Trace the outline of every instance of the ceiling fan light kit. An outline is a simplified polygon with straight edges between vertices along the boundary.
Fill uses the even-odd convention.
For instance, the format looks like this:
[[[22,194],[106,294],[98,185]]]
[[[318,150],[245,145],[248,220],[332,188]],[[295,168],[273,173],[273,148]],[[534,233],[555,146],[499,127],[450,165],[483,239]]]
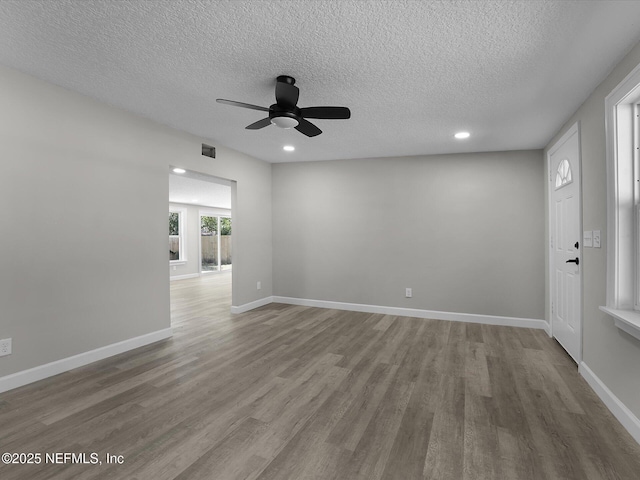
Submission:
[[[296,118],[292,117],[284,116],[275,116],[270,118],[271,123],[279,127],[286,129],[292,128],[298,126],[299,122]]]
[[[249,125],[245,128],[251,130],[261,129],[271,124],[285,129],[294,128],[308,137],[313,137],[323,133],[320,129],[305,118],[324,119],[350,119],[350,111],[347,107],[323,106],[300,108],[297,105],[300,90],[295,85],[295,78],[283,75],[277,77],[275,91],[276,103],[268,108],[224,99],[216,99],[218,103],[267,112],[269,116]]]

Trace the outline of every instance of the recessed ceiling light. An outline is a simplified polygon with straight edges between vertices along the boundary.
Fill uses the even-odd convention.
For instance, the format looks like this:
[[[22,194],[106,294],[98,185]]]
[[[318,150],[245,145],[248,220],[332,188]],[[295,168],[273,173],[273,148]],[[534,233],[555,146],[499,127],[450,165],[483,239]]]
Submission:
[[[459,132],[455,134],[454,137],[458,139],[465,139],[469,137],[471,133],[467,132]]]
[[[174,167],[173,172],[176,173],[182,174],[186,172],[187,171],[181,168],[175,168]]]
[[[283,150],[290,152],[295,150],[295,147],[290,145],[285,145],[283,148]]]
[[[192,199],[192,202],[195,202],[193,203],[197,202],[197,199]]]

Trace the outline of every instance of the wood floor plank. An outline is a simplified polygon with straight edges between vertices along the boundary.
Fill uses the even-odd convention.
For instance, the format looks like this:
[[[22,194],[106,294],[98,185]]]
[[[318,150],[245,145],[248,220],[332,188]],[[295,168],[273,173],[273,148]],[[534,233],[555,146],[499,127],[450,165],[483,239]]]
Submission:
[[[557,369],[557,365],[551,363],[548,356],[540,350],[525,349],[526,363],[529,373],[529,378],[537,380],[537,387],[544,391],[548,399],[555,409],[562,409],[573,413],[584,414],[584,411],[577,400],[560,375]],[[531,368],[535,364],[535,369]]]
[[[544,331],[277,304],[270,304],[239,315],[231,315],[231,273],[170,282],[173,337],[0,395],[0,452],[67,452],[123,455],[124,464],[78,464],[0,465],[0,480],[171,480],[175,479],[328,480],[466,480],[488,479],[527,480],[634,480],[640,477],[640,449],[578,373],[575,363]]]
[[[268,461],[254,455],[250,457],[248,462],[238,457],[237,452],[247,448],[261,435],[269,428],[268,424],[252,418],[248,418],[240,424],[238,428],[233,431],[191,465],[174,479],[179,480],[206,480],[214,478],[231,479],[245,478],[260,469]]]
[[[538,479],[543,480],[547,478],[542,467],[543,459],[535,447],[530,437],[516,434],[509,430],[497,427],[499,450],[499,462],[502,478],[507,478],[511,480],[515,480]]]
[[[437,390],[439,382],[438,377],[420,372],[415,380],[414,386],[388,458],[384,465],[384,469],[381,480],[393,480],[398,478],[415,479],[421,478],[429,444],[434,417],[434,411],[430,409],[428,399],[432,392]]]
[[[346,376],[346,369],[334,366],[317,382],[309,389],[291,402],[290,407],[276,420],[270,423],[270,428],[249,451],[262,457],[272,459],[280,452],[295,435],[309,420],[333,392],[335,388]]]
[[[465,383],[469,393],[487,397],[491,397],[491,387],[489,374],[486,357],[486,352],[483,343],[479,343],[466,341],[465,368]]]
[[[345,470],[339,473],[339,478],[348,478],[356,480],[376,480],[382,477],[388,459],[391,453],[395,439],[415,384],[403,382],[397,376],[390,385],[384,397],[380,403],[357,444],[349,463],[345,465]]]
[[[397,365],[389,365],[385,363],[380,363],[376,368],[369,379],[369,381],[363,388],[360,395],[354,400],[349,409],[342,418],[341,423],[332,431],[327,440],[330,443],[334,444],[347,450],[354,451],[361,439],[379,405],[386,393],[398,369]]]
[[[504,428],[514,432],[515,434],[528,435],[530,434],[529,426],[524,415],[524,407],[514,379],[515,375],[510,363],[506,358],[494,357],[488,356],[487,363],[491,385],[491,401],[494,407],[493,411],[495,414],[495,426]]]
[[[389,315],[384,315],[378,322],[374,328],[375,330],[386,331],[394,322],[396,318],[396,317]]]
[[[466,325],[466,339],[468,342],[479,343],[484,343],[483,337],[482,328],[480,324],[470,323]]]
[[[390,368],[387,364],[376,364],[369,358],[365,357],[356,365],[335,390],[310,418],[308,422],[287,444],[260,475],[258,480],[273,480],[309,478],[319,477],[325,479],[333,478],[337,464],[336,459],[342,457],[343,449],[328,442],[328,437],[337,425],[349,425],[344,416],[352,404],[356,402],[367,382],[372,383],[371,376],[375,367],[384,370]],[[301,457],[308,460],[304,462],[300,462]]]
[[[434,415],[427,452],[423,466],[423,476],[427,479],[463,479],[464,443],[464,418],[465,402],[464,379],[448,375],[442,375],[437,394],[438,398],[437,407]]]

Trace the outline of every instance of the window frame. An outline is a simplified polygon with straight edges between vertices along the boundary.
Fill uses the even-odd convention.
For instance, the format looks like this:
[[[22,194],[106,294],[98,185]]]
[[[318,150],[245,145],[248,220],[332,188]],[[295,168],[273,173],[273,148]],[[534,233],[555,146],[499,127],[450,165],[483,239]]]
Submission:
[[[169,238],[174,237],[179,237],[179,259],[175,260],[169,260],[169,265],[179,265],[186,264],[187,260],[186,251],[186,231],[187,213],[187,209],[183,207],[171,206],[169,208],[169,213],[178,213],[178,225],[179,235],[169,235]]]
[[[633,175],[632,179],[633,183],[633,215],[635,224],[633,230],[633,242],[635,274],[634,282],[634,310],[640,311],[640,119],[640,93],[638,98],[635,102],[633,109]],[[639,82],[636,88],[640,90],[640,77]]]
[[[640,137],[638,116],[640,113],[640,64],[605,98],[606,165],[607,177],[607,254],[606,305],[599,308],[613,317],[617,327],[640,339],[640,222],[638,206],[640,202],[640,172],[638,148],[640,147]]]
[[[563,187],[572,183],[573,183],[573,174],[572,170],[571,165],[567,158],[565,158],[559,162],[558,169],[556,170],[555,189],[556,191]],[[565,164],[567,167],[567,174],[562,175],[560,171]],[[560,180],[560,184],[558,186],[558,180]]]

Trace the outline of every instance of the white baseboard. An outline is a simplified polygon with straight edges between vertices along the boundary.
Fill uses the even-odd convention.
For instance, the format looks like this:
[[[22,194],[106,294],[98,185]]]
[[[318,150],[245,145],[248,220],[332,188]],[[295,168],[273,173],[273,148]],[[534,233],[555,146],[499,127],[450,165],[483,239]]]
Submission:
[[[236,314],[243,313],[270,303],[280,303],[294,305],[350,311],[402,316],[418,318],[433,319],[504,326],[512,326],[526,328],[541,329],[550,334],[550,326],[545,320],[514,317],[495,316],[437,311],[373,305],[328,301],[276,296],[267,297],[239,306],[231,306],[231,313]]]
[[[418,318],[433,319],[504,326],[510,326],[539,329],[548,330],[548,324],[545,320],[513,317],[494,316],[463,313],[446,312],[398,307],[381,306],[328,301],[304,299],[288,297],[274,296],[272,298],[274,303],[281,303],[304,306],[324,308],[371,313],[402,316]]]
[[[273,303],[273,297],[265,297],[249,303],[238,306],[231,306],[231,314],[238,314],[243,313],[268,304]]]
[[[59,374],[109,357],[165,339],[172,336],[172,328],[167,328],[129,339],[69,357],[9,375],[0,378],[0,393],[10,390]]]
[[[634,439],[640,444],[640,421],[599,378],[583,361],[579,366],[579,372],[607,407]]]
[[[180,275],[170,276],[170,281],[187,279],[191,278],[195,278],[200,276],[200,274],[198,273],[191,273],[193,274],[188,274]]]

